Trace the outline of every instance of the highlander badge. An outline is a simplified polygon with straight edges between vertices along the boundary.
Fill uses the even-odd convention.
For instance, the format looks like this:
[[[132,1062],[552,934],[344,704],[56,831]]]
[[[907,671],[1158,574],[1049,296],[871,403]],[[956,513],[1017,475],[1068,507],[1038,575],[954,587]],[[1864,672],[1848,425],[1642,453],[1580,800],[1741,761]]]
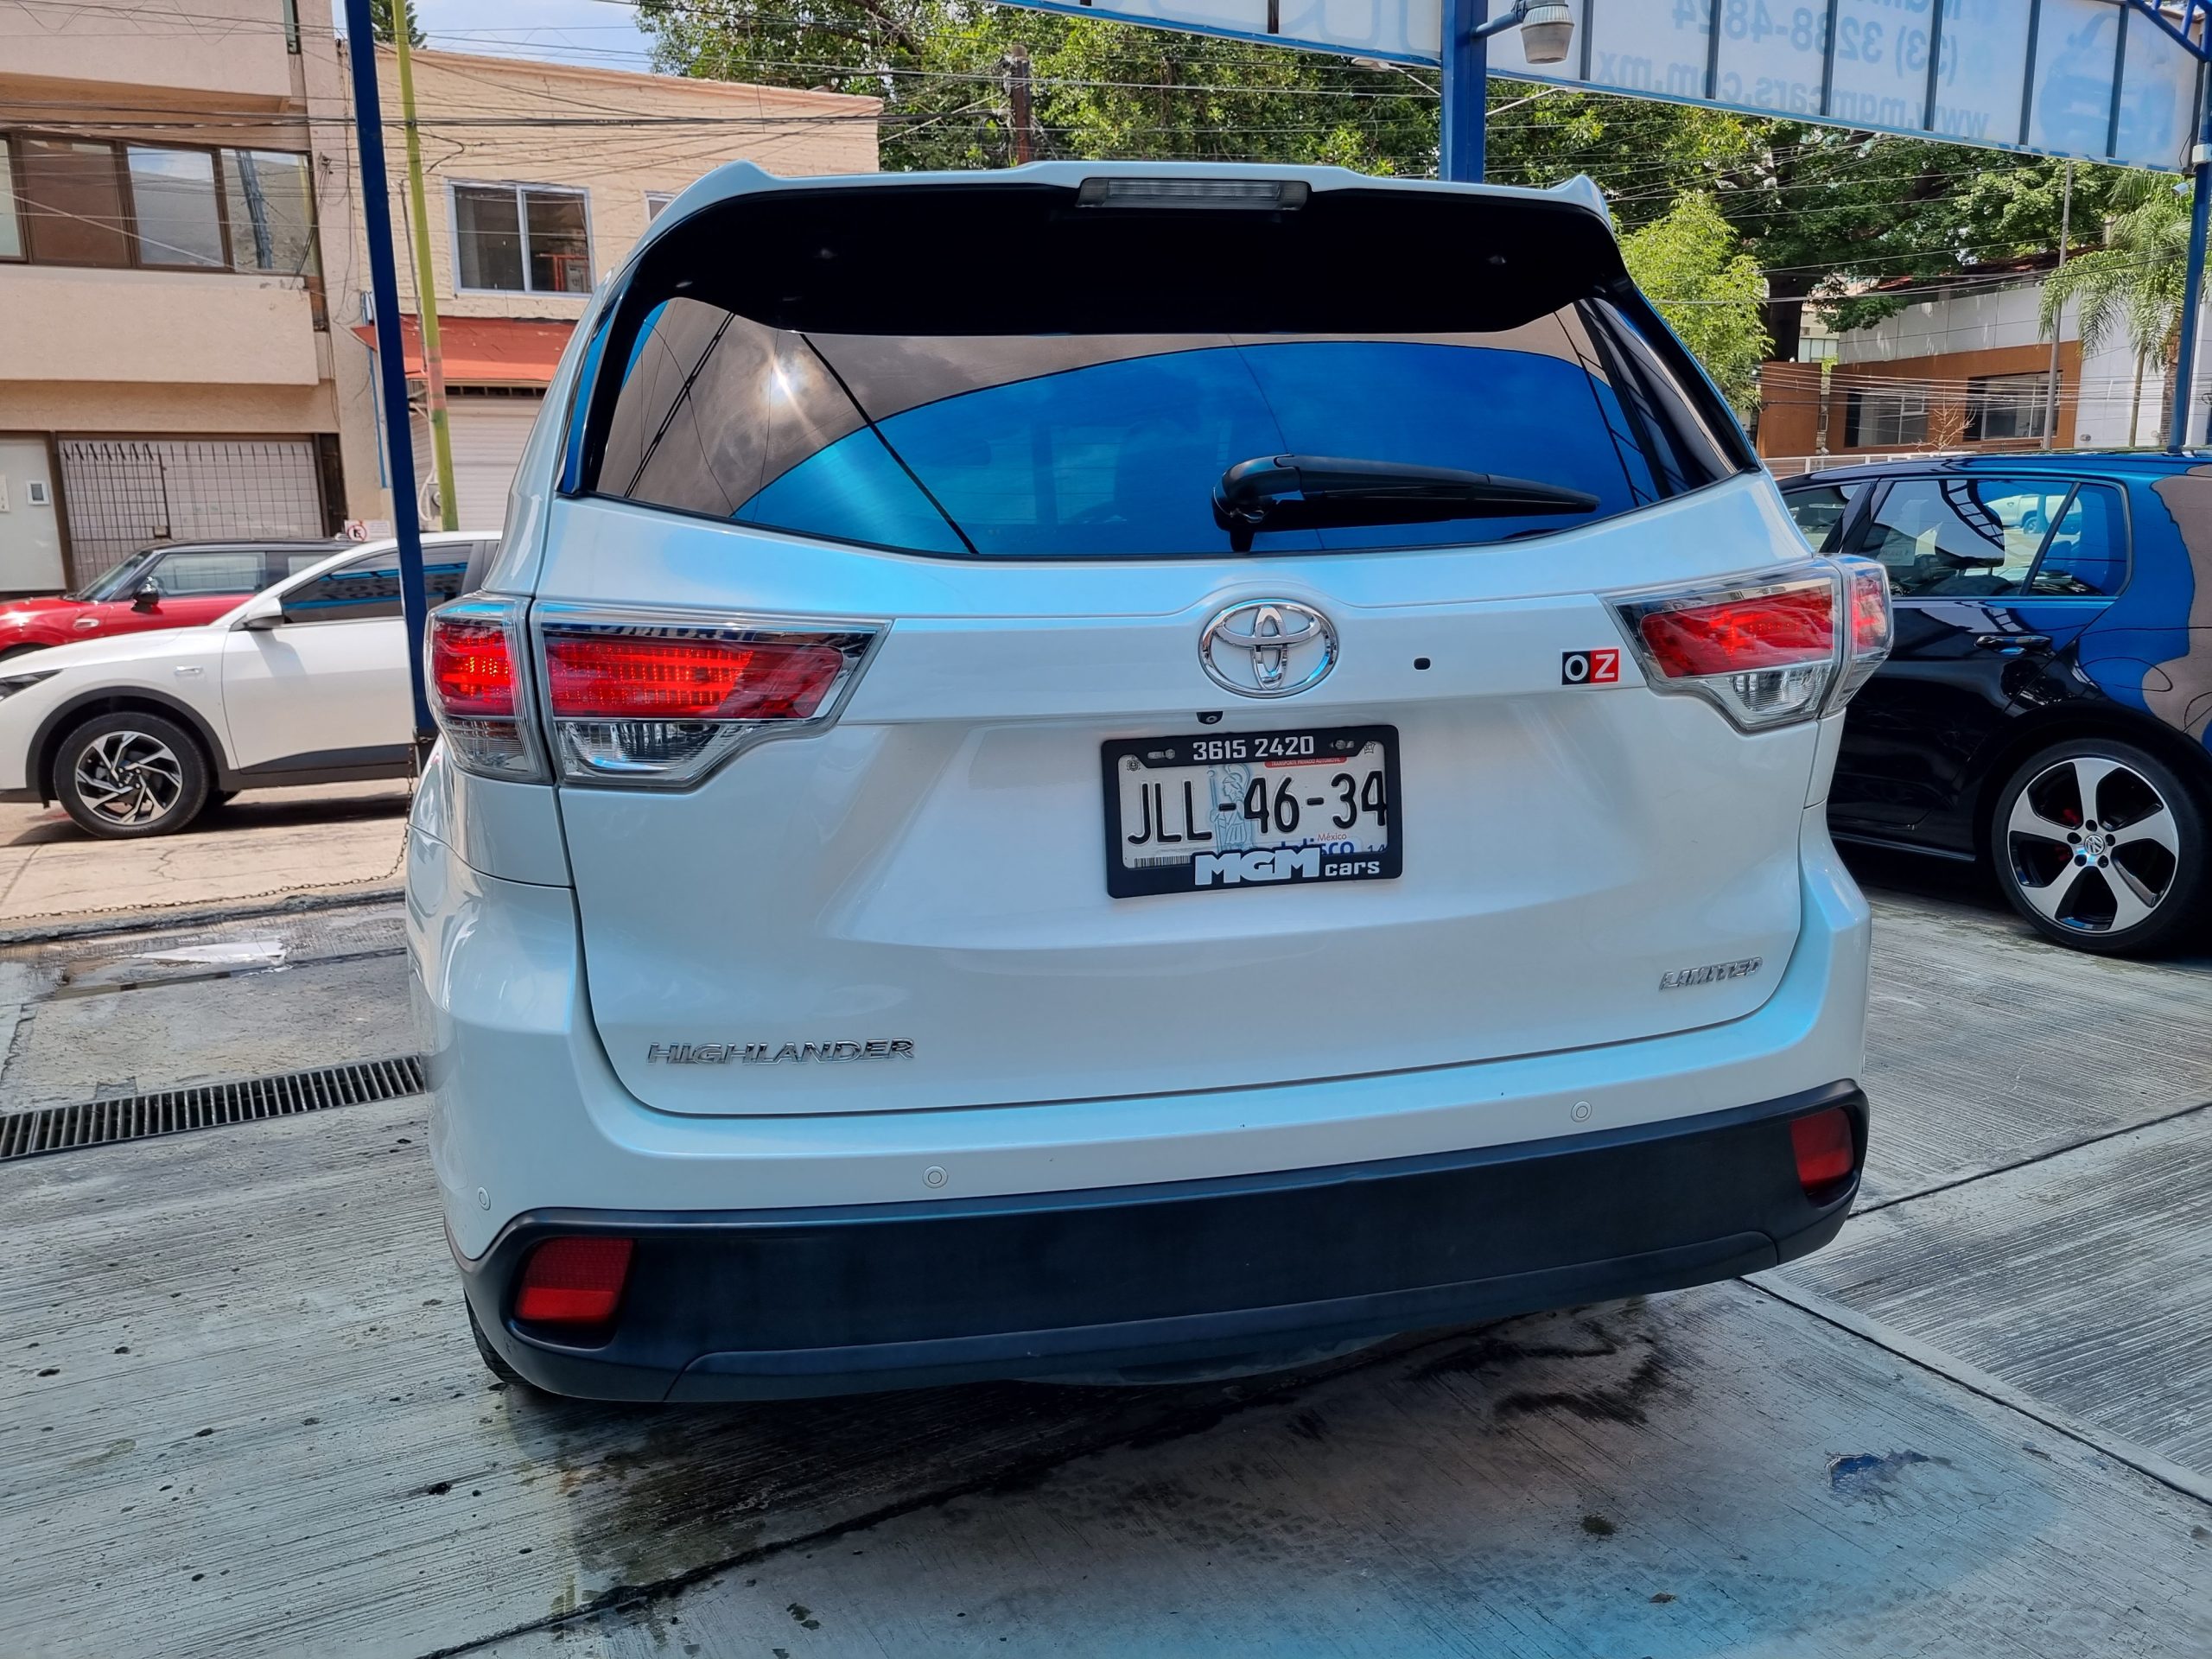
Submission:
[[[914,1043],[901,1039],[870,1039],[864,1041],[782,1043],[653,1044],[648,1049],[647,1064],[695,1065],[775,1065],[785,1061],[833,1063],[914,1058]]]

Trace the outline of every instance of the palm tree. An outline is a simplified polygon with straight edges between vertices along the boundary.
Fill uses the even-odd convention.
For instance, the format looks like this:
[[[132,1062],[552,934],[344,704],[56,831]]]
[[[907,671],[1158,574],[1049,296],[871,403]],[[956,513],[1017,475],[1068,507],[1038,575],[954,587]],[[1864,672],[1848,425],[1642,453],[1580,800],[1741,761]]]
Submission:
[[[2124,175],[2112,194],[2103,248],[2073,257],[2046,280],[2042,289],[2039,323],[2044,339],[2055,337],[2066,304],[2077,302],[2080,344],[2084,359],[2121,329],[2134,353],[2135,368],[2128,442],[2135,443],[2146,368],[2165,369],[2174,359],[2184,289],[2191,201],[2185,189],[2166,175],[2134,171]],[[2171,425],[2171,404],[2161,413],[2158,442],[2165,442]]]

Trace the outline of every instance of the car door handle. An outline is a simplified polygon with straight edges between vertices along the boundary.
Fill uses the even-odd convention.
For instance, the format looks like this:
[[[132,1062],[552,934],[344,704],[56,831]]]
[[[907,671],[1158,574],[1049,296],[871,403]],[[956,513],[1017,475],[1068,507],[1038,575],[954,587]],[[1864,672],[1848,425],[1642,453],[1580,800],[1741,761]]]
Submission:
[[[1975,637],[1974,644],[1980,649],[1996,651],[2043,652],[2050,650],[2053,643],[2051,636],[2037,633],[1983,633]]]
[[[81,618],[75,620],[73,625],[74,628],[80,630],[92,629],[100,626],[97,618]]]

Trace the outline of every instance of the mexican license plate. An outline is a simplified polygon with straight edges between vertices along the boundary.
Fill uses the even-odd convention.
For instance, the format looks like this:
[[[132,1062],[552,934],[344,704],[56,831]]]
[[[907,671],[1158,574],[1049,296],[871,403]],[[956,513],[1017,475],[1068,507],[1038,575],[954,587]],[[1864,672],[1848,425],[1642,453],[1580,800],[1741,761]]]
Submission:
[[[1383,725],[1116,741],[1103,745],[1108,892],[1116,898],[1160,893],[1394,878],[1402,874],[1396,729]]]

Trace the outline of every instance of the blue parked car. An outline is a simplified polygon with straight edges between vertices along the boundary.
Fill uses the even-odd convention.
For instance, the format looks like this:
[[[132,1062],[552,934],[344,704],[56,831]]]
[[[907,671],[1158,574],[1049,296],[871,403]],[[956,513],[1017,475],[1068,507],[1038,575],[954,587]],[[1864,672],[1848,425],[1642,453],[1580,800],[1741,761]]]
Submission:
[[[2061,453],[1976,455],[1838,468],[1781,482],[1793,516],[1816,549],[1868,556],[1886,565],[1897,602],[1892,655],[1852,705],[1829,800],[1830,825],[1837,838],[1988,864],[2019,912],[2049,938],[2084,950],[2131,954],[2171,944],[2202,919],[2212,877],[2212,457]]]

